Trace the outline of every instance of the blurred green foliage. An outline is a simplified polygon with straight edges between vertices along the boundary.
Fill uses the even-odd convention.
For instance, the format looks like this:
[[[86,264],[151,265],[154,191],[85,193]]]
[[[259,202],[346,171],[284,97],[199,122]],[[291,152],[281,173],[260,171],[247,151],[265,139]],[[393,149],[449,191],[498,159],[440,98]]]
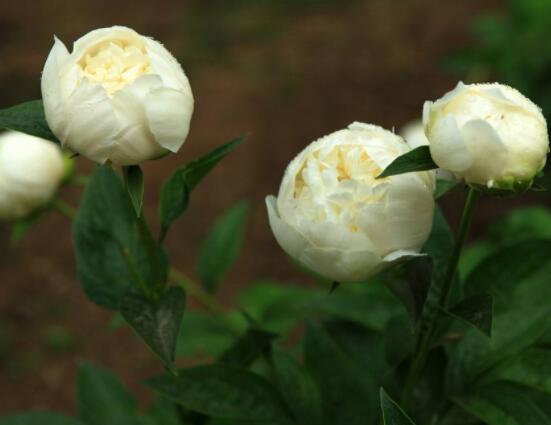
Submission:
[[[514,87],[531,99],[542,108],[548,120],[551,116],[551,42],[551,0],[509,0],[505,14],[498,14],[476,17],[472,22],[472,31],[476,40],[476,45],[457,52],[446,61],[450,69],[462,75],[470,82],[476,82],[494,79]]]

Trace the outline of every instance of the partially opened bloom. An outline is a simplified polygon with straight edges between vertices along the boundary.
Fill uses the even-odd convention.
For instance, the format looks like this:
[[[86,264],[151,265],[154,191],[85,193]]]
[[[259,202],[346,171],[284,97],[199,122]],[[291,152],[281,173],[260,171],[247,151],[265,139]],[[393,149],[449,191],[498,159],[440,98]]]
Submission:
[[[432,172],[410,173],[378,179],[378,175],[396,158],[407,152],[409,148],[402,138],[380,127],[368,124],[354,123],[346,129],[335,132],[310,144],[289,164],[280,187],[278,197],[268,196],[266,200],[271,228],[280,246],[291,256],[308,268],[326,277],[339,282],[354,282],[366,279],[401,258],[418,255],[431,230],[434,205],[433,197],[434,177]]]
[[[119,165],[134,165],[148,159],[154,159],[179,150],[188,135],[194,102],[190,84],[179,63],[159,42],[139,34],[129,28],[116,26],[92,31],[76,41],[71,54],[57,37],[45,65],[42,77],[42,93],[47,123],[64,146],[99,163],[109,162]]]
[[[46,205],[53,197],[64,176],[64,160],[60,148],[53,143],[36,137],[12,131],[0,133],[0,220],[12,220],[24,218],[36,210]]]
[[[549,147],[549,142],[546,121],[540,109],[518,91],[508,86],[495,83],[466,85],[459,83],[457,87],[435,102],[426,102],[424,106],[423,119],[426,134],[429,140],[431,155],[435,163],[440,167],[464,178],[467,183],[492,189],[520,191],[528,189],[534,178],[544,167]]]

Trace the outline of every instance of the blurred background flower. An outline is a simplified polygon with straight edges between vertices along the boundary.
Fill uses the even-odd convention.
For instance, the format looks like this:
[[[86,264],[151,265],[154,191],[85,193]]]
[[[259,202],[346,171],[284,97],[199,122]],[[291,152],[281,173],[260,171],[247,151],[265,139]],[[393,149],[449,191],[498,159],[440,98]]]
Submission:
[[[548,119],[551,114],[551,45],[547,42],[551,28],[551,2],[544,0],[483,0],[446,3],[436,0],[167,0],[126,2],[70,0],[0,2],[0,53],[4,60],[0,72],[0,108],[40,97],[40,74],[55,34],[63,40],[73,40],[91,29],[117,24],[127,25],[162,42],[178,58],[190,80],[197,101],[189,138],[180,154],[145,164],[146,186],[145,213],[155,215],[161,183],[174,168],[236,136],[250,131],[248,140],[218,166],[195,193],[187,215],[177,223],[166,241],[175,265],[193,276],[199,246],[215,218],[238,200],[248,197],[252,206],[242,254],[219,290],[220,302],[229,306],[237,289],[264,278],[309,283],[308,279],[288,261],[271,234],[264,208],[264,195],[276,191],[287,163],[312,140],[356,121],[374,122],[386,128],[400,129],[405,123],[420,118],[423,101],[440,97],[461,79],[471,82],[490,79],[513,85],[542,107]],[[9,228],[0,227],[0,278],[0,414],[31,408],[71,411],[76,358],[82,357],[117,370],[134,390],[143,392],[140,380],[157,370],[157,362],[126,328],[109,335],[102,326],[113,318],[86,300],[76,279],[69,220],[52,213],[16,246],[10,244]],[[511,199],[483,199],[475,221],[473,235],[511,207],[527,203],[548,203],[546,193]],[[458,196],[451,196],[443,206],[453,226],[457,223],[460,210]],[[77,206],[81,188],[63,188],[63,196]],[[78,173],[88,173],[95,165],[79,160]]]

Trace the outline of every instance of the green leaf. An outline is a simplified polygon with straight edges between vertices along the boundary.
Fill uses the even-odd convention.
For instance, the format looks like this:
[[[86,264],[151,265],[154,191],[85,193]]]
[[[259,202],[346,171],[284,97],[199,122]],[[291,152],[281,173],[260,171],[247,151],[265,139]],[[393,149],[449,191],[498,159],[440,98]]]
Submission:
[[[155,424],[160,425],[185,425],[187,424],[180,421],[180,416],[177,409],[177,405],[164,398],[157,398],[154,402],[147,410],[146,417],[150,418]]]
[[[189,201],[190,193],[195,187],[214,167],[223,158],[246,138],[242,136],[216,148],[202,157],[185,165],[185,166],[175,171],[164,184],[161,190],[160,205],[161,239],[164,239],[172,222],[181,216],[187,208]]]
[[[445,312],[453,317],[461,320],[473,326],[487,336],[491,337],[493,311],[493,299],[491,295],[486,293],[478,294],[464,300],[457,304],[449,310]]]
[[[540,348],[529,348],[523,352],[505,360],[482,376],[478,381],[479,385],[488,384],[497,381],[506,381],[521,384],[533,388],[551,395],[551,350]]]
[[[386,168],[378,177],[379,178],[387,177],[400,174],[411,172],[423,171],[436,169],[438,166],[434,162],[430,154],[429,146],[420,146],[397,158],[390,164]]]
[[[224,275],[231,267],[239,255],[243,241],[249,208],[249,202],[241,201],[236,204],[229,209],[217,220],[201,245],[198,261],[198,274],[203,285],[210,291],[214,291],[218,283]]]
[[[259,329],[252,328],[247,331],[245,335],[237,341],[220,357],[220,361],[226,363],[243,366],[249,366],[260,356],[264,353],[269,351],[271,344],[277,336],[276,334]]]
[[[381,278],[394,294],[403,304],[409,315],[411,323],[413,328],[421,315],[423,308],[431,282],[432,266],[432,261],[430,257],[415,257],[402,264],[384,273]]]
[[[77,383],[78,416],[82,421],[88,425],[117,425],[128,416],[134,415],[137,408],[137,404],[134,397],[112,373],[104,369],[97,367],[82,361],[79,365]]]
[[[137,217],[140,217],[142,210],[143,205],[144,187],[144,178],[143,173],[139,165],[129,166],[123,167],[123,174],[126,187]]]
[[[434,198],[437,199],[441,198],[443,196],[458,185],[459,181],[451,180],[437,179],[436,182],[436,188],[434,194]]]
[[[361,371],[322,328],[315,326],[309,326],[304,343],[304,351],[305,365],[320,387],[325,408],[326,423],[334,425],[364,425],[374,419],[377,407],[376,395],[377,391],[375,383]]]
[[[186,302],[185,292],[179,287],[170,287],[158,302],[149,301],[138,295],[128,294],[121,301],[120,310],[121,314],[138,335],[160,358],[170,370],[174,370],[174,362],[176,346]]]
[[[455,399],[456,403],[489,425],[551,425],[551,419],[548,415],[544,407],[538,402],[541,396],[520,386],[501,382],[497,382],[493,384],[477,390],[476,394],[469,396]],[[551,402],[551,397],[545,397],[544,402],[548,407]]]
[[[481,262],[466,279],[464,289],[467,297],[486,292],[490,293],[494,300],[494,309],[492,339],[488,339],[472,328],[465,329],[464,335],[451,352],[448,373],[448,383],[451,392],[461,392],[482,374],[500,362],[523,351],[537,342],[551,327],[549,316],[550,310],[548,301],[551,297],[551,287],[548,283],[548,277],[551,272],[551,240],[529,240],[508,246],[491,255]]]
[[[59,143],[58,139],[51,131],[45,119],[43,104],[42,100],[36,100],[27,102],[11,107],[0,110],[0,128],[17,131],[48,140]]]
[[[302,367],[298,363],[291,355],[277,348],[272,350],[272,360],[276,383],[280,392],[293,413],[298,422],[302,425],[318,425],[323,423],[323,410],[320,390],[310,374]]]
[[[147,385],[162,396],[180,404],[186,408],[213,417],[234,420],[271,421],[288,424],[288,418],[282,401],[273,387],[261,377],[244,368],[226,364],[214,364],[193,368],[180,370],[177,376],[166,374],[148,380]]]
[[[120,179],[113,170],[106,166],[101,166],[96,169],[84,194],[80,209],[73,226],[73,234],[76,256],[78,276],[89,299],[100,306],[112,309],[118,308],[121,297],[133,289],[138,290],[139,280],[152,281],[146,254],[135,231],[135,213]]]
[[[433,225],[430,236],[423,249],[432,259],[432,274],[430,286],[424,303],[422,308],[421,315],[418,321],[418,329],[424,330],[428,329],[428,324],[437,318],[440,313],[438,306],[441,292],[454,244],[454,238],[451,230],[440,208],[436,207],[434,212]]]
[[[60,415],[55,413],[43,412],[29,412],[25,413],[8,416],[0,418],[0,425],[84,425],[83,423],[75,419]]]
[[[384,390],[382,387],[380,390],[380,402],[384,425],[415,425],[414,423],[400,407]]]
[[[206,358],[211,359],[219,356],[231,347],[236,337],[220,319],[207,312],[195,310],[188,310],[184,315],[180,332],[176,353],[177,357],[183,357]],[[236,311],[230,311],[225,314],[224,320],[231,321],[236,329],[245,332],[246,328],[246,323],[241,313]]]

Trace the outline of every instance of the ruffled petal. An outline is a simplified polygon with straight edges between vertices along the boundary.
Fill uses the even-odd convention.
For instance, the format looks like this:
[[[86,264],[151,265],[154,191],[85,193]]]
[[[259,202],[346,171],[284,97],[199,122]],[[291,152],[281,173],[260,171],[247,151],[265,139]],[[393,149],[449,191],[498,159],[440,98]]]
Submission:
[[[68,132],[65,142],[70,149],[87,157],[99,163],[103,163],[107,161],[115,140],[115,136],[120,132],[121,126],[117,120],[111,100],[101,85],[93,85],[84,80],[68,100],[66,109],[67,113]]]

